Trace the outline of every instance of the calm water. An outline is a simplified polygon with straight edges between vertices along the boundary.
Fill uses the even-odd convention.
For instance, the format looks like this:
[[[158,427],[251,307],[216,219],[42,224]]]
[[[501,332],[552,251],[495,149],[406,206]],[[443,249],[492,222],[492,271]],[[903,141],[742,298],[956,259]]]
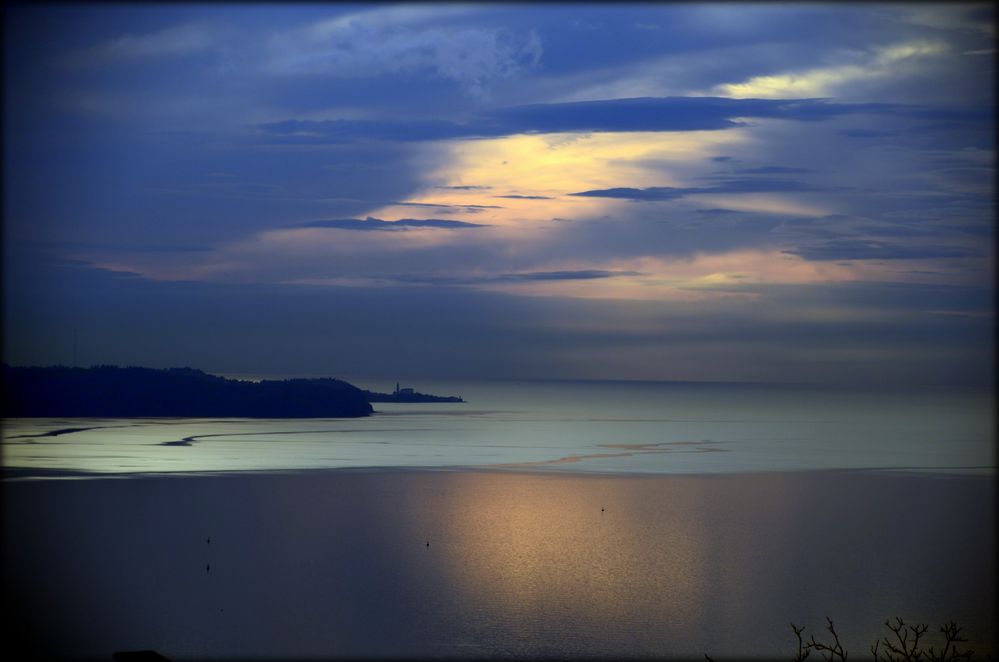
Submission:
[[[478,383],[417,383],[420,391],[463,395],[467,404],[376,404],[377,415],[362,419],[255,420],[160,419],[138,420],[80,419],[17,419],[4,422],[3,465],[12,468],[120,473],[141,473],[376,467],[487,467],[539,471],[661,474],[826,469],[899,469],[991,474],[995,469],[993,399],[990,395],[948,392],[881,393],[743,386],[625,383],[532,382]],[[52,436],[38,436],[68,428],[80,430]],[[368,388],[389,390],[388,384],[362,384]]]
[[[937,477],[917,473],[799,472],[664,477],[490,472],[367,471],[153,477],[138,479],[15,481],[4,486],[4,597],[15,634],[33,633],[37,651],[108,660],[112,651],[154,648],[172,659],[390,657],[652,657],[790,659],[796,646],[789,620],[819,634],[826,615],[834,619],[853,660],[862,658],[891,615],[934,626],[952,618],[964,626],[978,658],[995,649],[995,546],[993,482],[983,477]]]
[[[825,615],[834,618],[853,659],[862,658],[891,615],[936,626],[951,618],[964,625],[978,657],[995,649],[995,476],[993,399],[968,393],[872,393],[711,385],[536,383],[413,384],[421,391],[465,396],[467,404],[376,405],[377,416],[348,420],[5,420],[2,537],[5,600],[16,606],[8,626],[48,654],[106,659],[116,650],[154,649],[173,659],[349,657],[658,657],[792,657],[796,647],[789,620],[820,634]],[[365,471],[292,471],[333,468]]]

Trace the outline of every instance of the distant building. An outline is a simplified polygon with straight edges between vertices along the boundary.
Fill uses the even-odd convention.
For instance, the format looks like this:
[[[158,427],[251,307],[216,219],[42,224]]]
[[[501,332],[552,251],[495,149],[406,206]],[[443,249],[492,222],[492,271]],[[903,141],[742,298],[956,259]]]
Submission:
[[[395,390],[393,395],[413,395],[415,392],[413,388],[400,388],[400,384],[397,382]]]

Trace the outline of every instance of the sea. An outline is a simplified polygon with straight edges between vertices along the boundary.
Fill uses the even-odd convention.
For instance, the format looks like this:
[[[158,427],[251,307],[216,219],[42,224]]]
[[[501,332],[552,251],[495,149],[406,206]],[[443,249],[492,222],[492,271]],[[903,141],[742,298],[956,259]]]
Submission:
[[[446,382],[425,381],[413,384],[419,392],[462,396],[466,403],[376,403],[373,416],[353,419],[9,419],[3,425],[3,466],[32,476],[142,474],[364,468],[479,468],[581,473],[648,474],[694,474],[835,469],[995,474],[995,397],[990,393],[937,389],[886,391],[750,384],[562,381]],[[358,382],[363,389],[391,391],[391,384]]]
[[[993,393],[946,389],[875,390],[747,384],[547,381],[418,381],[404,385],[429,394],[463,396],[465,403],[376,403],[374,416],[352,419],[7,419],[3,426],[3,574],[8,630],[31,653],[53,657],[108,659],[117,651],[154,650],[170,659],[507,658],[792,659],[799,648],[791,623],[831,646],[830,620],[852,659],[871,658],[869,646],[891,633],[884,621],[930,626],[921,644],[942,648],[941,625],[953,619],[977,658],[996,654],[995,405]],[[369,391],[391,391],[395,384],[350,379]]]

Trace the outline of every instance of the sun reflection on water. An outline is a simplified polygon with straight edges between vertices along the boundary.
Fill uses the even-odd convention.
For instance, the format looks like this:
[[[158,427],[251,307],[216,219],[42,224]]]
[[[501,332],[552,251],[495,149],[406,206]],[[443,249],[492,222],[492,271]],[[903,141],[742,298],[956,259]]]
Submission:
[[[597,478],[551,477],[542,481],[524,475],[485,474],[451,476],[436,502],[437,512],[413,507],[414,527],[434,528],[434,521],[448,523],[440,541],[434,541],[436,552],[443,555],[449,586],[467,601],[483,604],[490,619],[503,623],[553,622],[584,641],[588,631],[606,634],[608,622],[662,628],[664,622],[678,632],[700,628],[707,585],[707,532],[688,503],[669,506],[642,498],[643,490],[621,490],[619,484]],[[417,503],[425,496],[413,493],[410,500]]]

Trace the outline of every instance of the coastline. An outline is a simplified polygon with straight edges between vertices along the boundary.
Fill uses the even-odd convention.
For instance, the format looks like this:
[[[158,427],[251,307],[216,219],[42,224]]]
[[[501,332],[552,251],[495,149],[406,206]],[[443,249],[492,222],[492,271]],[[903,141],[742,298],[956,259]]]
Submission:
[[[441,474],[464,473],[468,474],[579,477],[635,479],[736,477],[777,477],[791,475],[866,475],[890,477],[909,477],[943,479],[955,478],[994,481],[999,477],[999,468],[991,466],[924,467],[916,466],[881,467],[836,467],[814,468],[701,470],[665,472],[661,470],[642,472],[607,469],[565,470],[548,468],[553,462],[525,463],[491,465],[386,465],[321,467],[179,471],[90,471],[73,469],[0,466],[0,486],[6,483],[39,480],[132,480],[166,478],[213,478],[247,476],[295,476],[371,474]]]
[[[862,654],[881,632],[884,619],[897,615],[935,627],[950,617],[964,625],[978,656],[994,652],[994,477],[835,470],[722,474],[604,474],[457,468],[386,469],[380,467],[171,475],[105,476],[83,480],[3,480],[4,583],[23,604],[24,632],[43,629],[52,655],[108,657],[115,650],[153,649],[169,657],[332,657],[671,656],[788,655],[794,640],[786,621],[794,620],[820,635],[826,614],[834,619],[853,655]]]

